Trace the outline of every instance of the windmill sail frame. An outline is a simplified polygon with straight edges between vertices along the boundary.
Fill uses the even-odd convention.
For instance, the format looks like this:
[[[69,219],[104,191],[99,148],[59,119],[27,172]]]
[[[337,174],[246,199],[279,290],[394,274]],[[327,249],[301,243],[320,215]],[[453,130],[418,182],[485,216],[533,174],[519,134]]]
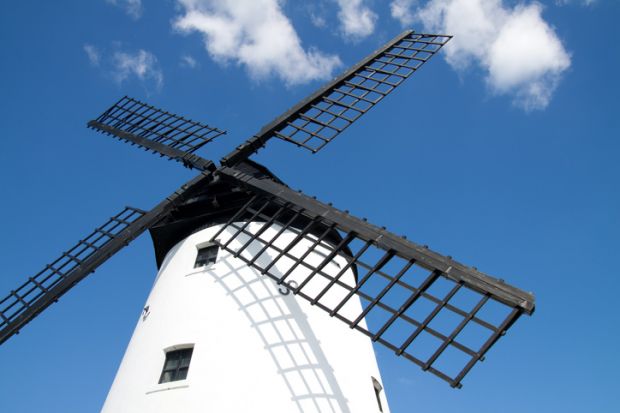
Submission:
[[[230,167],[247,158],[265,145],[273,136],[316,153],[398,86],[444,46],[453,37],[448,35],[416,33],[410,29],[402,33],[297,104],[265,126],[260,131],[222,159],[220,164]]]
[[[212,173],[201,173],[169,196],[148,212],[132,207],[127,207],[112,217],[46,267],[10,293],[0,301],[0,345],[10,338],[45,309],[55,302],[70,289],[89,275],[112,256],[162,219],[180,202],[192,193],[194,189],[213,179]]]
[[[223,167],[218,171],[218,175],[246,189],[252,196],[213,237],[213,242],[314,305],[391,350],[450,383],[454,387],[460,387],[463,378],[475,364],[523,313],[530,315],[534,312],[534,297],[530,294],[405,239],[271,180],[256,178],[236,169]],[[343,308],[354,295],[362,300],[363,311],[357,315],[343,314]],[[502,318],[493,322],[480,315],[488,305],[501,310]],[[324,268],[338,256],[348,263],[334,275]],[[342,293],[337,303],[325,304],[324,298],[331,293],[330,289],[339,289]],[[352,285],[342,281],[341,277],[350,269],[358,273],[356,283]],[[444,360],[449,357],[461,361],[461,369],[447,368]],[[283,247],[279,245],[283,235],[292,232],[297,235]],[[319,253],[323,258],[319,264],[309,263],[308,256]],[[303,241],[311,246],[304,252],[294,250]],[[283,263],[289,269],[281,274],[278,263]],[[260,223],[260,229],[250,229],[250,223]],[[473,340],[470,325],[478,329]],[[251,248],[258,251],[249,255],[245,252]],[[360,321],[369,318],[369,327]],[[220,238],[232,231],[232,237]],[[258,264],[267,260],[268,264]]]

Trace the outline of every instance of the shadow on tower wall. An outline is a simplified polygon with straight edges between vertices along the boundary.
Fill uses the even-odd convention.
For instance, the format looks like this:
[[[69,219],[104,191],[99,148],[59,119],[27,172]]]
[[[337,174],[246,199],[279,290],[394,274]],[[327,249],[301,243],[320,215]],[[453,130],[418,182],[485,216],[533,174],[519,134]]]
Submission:
[[[231,259],[232,255],[220,250],[221,255],[218,260],[218,265],[226,265],[229,271],[219,277],[215,271],[207,271],[235,302],[247,318],[259,336],[291,394],[291,399],[296,405],[300,413],[326,412],[339,413],[350,413],[347,401],[339,386],[333,370],[322,349],[320,344],[295,296],[282,286],[278,287],[274,281],[241,263],[236,268]],[[258,253],[250,245],[248,253]]]

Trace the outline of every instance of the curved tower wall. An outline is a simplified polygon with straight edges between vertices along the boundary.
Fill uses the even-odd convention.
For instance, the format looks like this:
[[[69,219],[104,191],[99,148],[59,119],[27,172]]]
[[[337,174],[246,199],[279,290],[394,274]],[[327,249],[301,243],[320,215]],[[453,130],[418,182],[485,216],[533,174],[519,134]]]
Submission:
[[[179,243],[167,254],[145,305],[148,310],[141,315],[102,410],[106,413],[230,412],[377,413],[379,409],[372,378],[382,382],[370,340],[287,290],[222,249],[218,253],[217,261],[209,266],[194,268],[198,248],[205,246],[222,225],[215,225],[197,232]],[[158,384],[167,351],[191,347],[193,351],[187,379]],[[319,302],[332,306],[347,294],[345,289],[335,284]],[[339,312],[353,319],[362,311],[359,300],[354,295]],[[312,295],[324,287],[328,281],[316,276],[302,290]],[[337,257],[322,270],[331,275],[336,275],[346,263],[345,258]],[[325,246],[319,246],[304,261],[319,263],[329,251]],[[300,264],[287,279],[301,283],[310,271]],[[299,243],[289,254],[300,256],[308,250],[312,242],[308,240]],[[354,273],[350,269],[340,280],[350,285],[354,284]],[[286,232],[278,240],[283,246],[297,234]],[[270,238],[280,228],[272,227],[260,237]],[[248,257],[261,249],[251,245],[244,252]],[[282,263],[276,270],[284,274],[292,262]],[[384,413],[390,411],[382,391],[380,397]],[[258,259],[258,264],[267,265],[267,257],[263,253]],[[255,232],[262,224],[252,223],[247,228]],[[231,233],[224,232],[219,239],[230,237]],[[236,242],[245,242],[237,237]]]

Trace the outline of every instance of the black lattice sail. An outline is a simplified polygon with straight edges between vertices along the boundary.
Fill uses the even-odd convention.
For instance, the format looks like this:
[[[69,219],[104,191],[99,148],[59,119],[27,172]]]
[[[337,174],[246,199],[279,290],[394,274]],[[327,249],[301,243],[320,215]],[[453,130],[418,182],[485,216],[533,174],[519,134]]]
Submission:
[[[254,178],[232,169],[225,169],[221,171],[227,179],[235,179],[254,195],[239,209],[213,238],[221,247],[323,310],[423,368],[447,381],[454,387],[460,387],[462,379],[473,366],[523,313],[531,314],[534,307],[532,295],[386,231],[274,182]],[[363,307],[356,307],[351,300],[355,296],[359,297]]]
[[[340,133],[397,87],[440,49],[451,38],[447,36],[426,35],[412,33],[384,51],[377,54],[354,71],[346,76],[314,101],[308,104],[306,109],[297,113],[295,117],[286,121],[284,125],[273,132],[275,136],[315,152],[320,150]]]
[[[154,151],[175,160],[193,159],[198,157],[188,156],[226,132],[218,129],[162,110],[129,97],[125,96],[96,119],[89,122],[88,127]],[[196,166],[190,162],[190,166]],[[204,168],[197,166],[199,170]]]
[[[424,34],[406,31],[383,46],[307,98],[261,129],[261,131],[222,160],[223,165],[232,166],[241,158],[246,157],[266,143],[269,139],[276,137],[316,153],[401,84],[435,54],[452,38],[448,35]]]
[[[58,300],[61,296],[87,276],[117,252],[170,213],[177,205],[213,179],[211,172],[204,172],[193,178],[176,191],[163,200],[148,212],[128,206],[99,227],[34,276],[30,278],[0,301],[0,344],[15,334],[47,307]]]
[[[30,278],[24,283],[0,301],[0,344],[17,331],[19,327],[52,302],[41,300],[46,297],[53,297],[54,301],[65,291],[80,280],[80,275],[85,277],[85,265],[91,260],[98,257],[111,243],[118,238],[133,224],[146,213],[145,212],[131,207],[127,207],[68,250],[38,273]]]

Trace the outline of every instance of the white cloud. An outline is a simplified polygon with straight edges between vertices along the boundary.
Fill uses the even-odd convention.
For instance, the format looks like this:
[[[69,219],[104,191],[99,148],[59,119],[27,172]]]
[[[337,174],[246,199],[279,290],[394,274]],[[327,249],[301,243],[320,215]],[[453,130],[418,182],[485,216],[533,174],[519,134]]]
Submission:
[[[282,0],[177,0],[185,13],[174,21],[174,27],[184,33],[197,32],[203,34],[205,46],[210,56],[218,62],[224,64],[232,61],[245,67],[254,79],[263,79],[274,75],[280,77],[288,85],[298,84],[318,79],[327,79],[331,77],[333,70],[342,63],[336,55],[326,55],[313,48],[306,50],[301,46],[301,41],[291,23],[281,9]]]
[[[547,106],[562,74],[571,64],[570,58],[552,29],[542,20],[540,6],[536,4],[528,7],[517,8],[500,30],[498,35],[491,47],[488,56],[489,83],[500,93],[516,91],[518,103],[527,109],[541,109]]]
[[[315,27],[320,28],[325,28],[327,24],[326,20],[323,16],[311,12],[310,15],[311,22]]]
[[[197,61],[191,56],[189,55],[184,55],[182,56],[181,57],[181,66],[189,68],[196,68],[198,65]]]
[[[571,59],[552,27],[542,17],[542,6],[536,2],[528,5],[521,4],[511,8],[505,5],[502,0],[431,0],[422,7],[414,11],[415,19],[423,23],[424,29],[430,32],[450,33],[455,36],[445,48],[445,55],[449,64],[457,70],[463,70],[473,65],[479,65],[486,73],[486,81],[493,93],[512,95],[515,104],[527,110],[544,109],[549,103],[562,75],[571,66]]]
[[[106,0],[107,3],[123,8],[126,13],[133,18],[137,19],[141,17],[143,10],[141,0]]]
[[[94,46],[90,44],[84,44],[83,49],[87,55],[88,58],[91,65],[95,66],[99,66],[101,57],[101,55],[98,49]]]
[[[364,5],[364,0],[337,0],[340,9],[338,13],[338,17],[340,21],[341,30],[345,37],[353,40],[357,40],[366,37],[374,32],[377,15],[368,6]]]
[[[328,22],[327,17],[329,13],[328,8],[328,4],[332,4],[333,0],[317,0],[310,2],[306,2],[300,7],[309,18],[312,25],[320,29],[327,28]]]
[[[393,0],[390,7],[391,16],[395,19],[399,20],[403,26],[410,26],[416,19],[413,9],[413,7],[418,5],[418,0]]]
[[[152,82],[156,89],[160,91],[163,84],[163,74],[159,68],[157,58],[150,52],[141,49],[134,53],[119,51],[115,52],[112,57],[113,61],[113,68],[112,75],[116,82],[120,84],[133,76],[146,83]]]

